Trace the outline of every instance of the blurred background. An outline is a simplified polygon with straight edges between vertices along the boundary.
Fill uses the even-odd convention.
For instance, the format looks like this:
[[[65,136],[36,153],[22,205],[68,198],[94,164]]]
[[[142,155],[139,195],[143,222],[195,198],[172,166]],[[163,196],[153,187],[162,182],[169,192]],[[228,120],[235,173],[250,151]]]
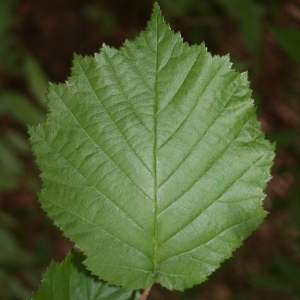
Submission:
[[[273,178],[266,188],[267,195],[263,205],[270,213],[264,222],[222,266],[208,281],[184,292],[170,292],[157,285],[152,289],[149,300],[171,299],[196,300],[300,299],[300,0],[159,0],[165,19],[175,31],[180,31],[185,41],[192,44],[205,42],[209,51],[214,54],[224,55],[229,53],[235,69],[241,72],[248,71],[261,127],[269,139],[277,142],[275,164],[272,170]],[[37,199],[37,193],[41,188],[39,173],[28,143],[27,124],[37,124],[45,119],[47,82],[64,82],[69,75],[73,54],[92,55],[105,43],[111,46],[120,47],[125,39],[133,39],[145,26],[150,17],[153,2],[149,0],[63,0],[0,0],[0,299],[7,300],[19,299],[24,300],[31,298],[31,292],[37,290],[42,276],[51,260],[61,261],[72,246],[40,208]]]

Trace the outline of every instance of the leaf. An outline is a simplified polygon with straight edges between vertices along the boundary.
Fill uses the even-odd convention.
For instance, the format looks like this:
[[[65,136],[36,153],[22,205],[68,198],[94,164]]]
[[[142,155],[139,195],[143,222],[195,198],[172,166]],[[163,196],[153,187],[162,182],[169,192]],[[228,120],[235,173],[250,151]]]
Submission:
[[[261,222],[267,213],[262,209],[263,189],[270,177],[269,172],[273,156],[273,145],[266,141],[257,121],[246,74],[241,75],[231,70],[228,57],[213,57],[207,53],[204,45],[189,46],[165,24],[157,4],[155,4],[152,16],[145,31],[133,41],[126,41],[121,49],[117,50],[104,45],[99,53],[92,57],[75,57],[71,76],[65,84],[51,85],[48,97],[50,112],[45,123],[30,129],[31,140],[38,163],[42,171],[43,189],[39,196],[43,208],[55,222],[87,257],[85,264],[93,273],[113,284],[121,285],[128,289],[146,288],[156,282],[168,288],[181,290],[204,281],[242,242]]]
[[[2,190],[9,191],[15,189],[17,185],[19,175],[24,171],[24,166],[22,162],[18,156],[14,148],[12,147],[0,136],[0,189]]]
[[[83,255],[71,251],[62,263],[58,263],[52,262],[49,268],[44,276],[38,292],[33,296],[32,300],[65,300],[69,299],[74,300],[122,300],[137,299],[132,297],[134,292],[122,290],[120,287],[109,286],[104,282],[96,279],[96,277],[92,276],[87,272],[82,264],[84,257]]]
[[[28,142],[28,140],[25,135],[21,133],[16,130],[12,129],[8,129],[4,131],[4,139],[5,143],[9,145],[18,152],[23,154],[30,153],[30,146]]]
[[[24,55],[24,63],[23,68],[24,76],[27,82],[28,87],[30,91],[35,97],[35,98],[43,108],[46,106],[46,99],[45,95],[47,91],[47,77],[45,73],[39,63],[34,57],[29,54],[26,53],[26,55]]]
[[[30,125],[36,124],[44,120],[44,114],[42,111],[32,104],[29,98],[21,93],[8,90],[6,90],[0,93],[0,114],[7,113],[11,114],[14,118],[22,124],[26,125],[27,124],[32,124]]]
[[[290,57],[298,64],[300,64],[300,31],[295,29],[288,28],[275,26],[269,26],[269,28],[280,44]]]

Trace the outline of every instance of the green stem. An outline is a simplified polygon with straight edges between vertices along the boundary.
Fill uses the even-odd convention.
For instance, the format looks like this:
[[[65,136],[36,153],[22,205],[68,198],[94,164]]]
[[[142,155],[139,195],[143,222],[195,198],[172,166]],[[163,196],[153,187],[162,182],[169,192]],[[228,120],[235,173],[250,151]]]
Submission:
[[[144,291],[140,299],[141,300],[146,300],[152,286],[151,286],[146,289]]]

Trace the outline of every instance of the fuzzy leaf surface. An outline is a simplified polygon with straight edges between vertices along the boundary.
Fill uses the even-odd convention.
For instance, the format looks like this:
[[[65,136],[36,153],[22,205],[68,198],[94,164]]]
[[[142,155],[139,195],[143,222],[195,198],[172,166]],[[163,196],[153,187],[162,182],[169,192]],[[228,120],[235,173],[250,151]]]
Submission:
[[[269,172],[272,163],[274,148],[265,138],[257,121],[246,74],[240,74],[232,70],[228,57],[212,57],[206,50],[204,45],[190,46],[182,41],[180,34],[175,34],[164,21],[157,3],[146,29],[134,40],[125,42],[119,51],[104,45],[98,54],[93,57],[75,57],[70,78],[63,84],[51,85],[49,91],[49,114],[45,123],[30,128],[31,142],[42,172],[43,188],[39,196],[43,208],[54,221],[87,257],[85,264],[93,273],[115,285],[121,285],[128,289],[146,288],[156,282],[168,288],[181,290],[204,281],[242,242],[261,222],[267,213],[262,208],[263,190],[270,177]]]
[[[33,295],[33,300],[113,300],[137,300],[138,298],[134,296],[132,291],[126,291],[121,289],[120,287],[110,286],[103,281],[99,280],[94,276],[91,276],[82,263],[84,259],[83,255],[71,251],[62,263],[52,262],[44,276],[38,292]]]

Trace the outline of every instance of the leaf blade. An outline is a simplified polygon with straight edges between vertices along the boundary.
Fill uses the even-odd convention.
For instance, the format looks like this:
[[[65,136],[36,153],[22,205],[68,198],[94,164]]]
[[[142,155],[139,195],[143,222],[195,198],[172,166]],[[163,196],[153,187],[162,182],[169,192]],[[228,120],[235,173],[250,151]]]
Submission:
[[[44,124],[30,128],[31,141],[41,169],[44,187],[40,195],[41,206],[65,233],[87,256],[86,265],[93,273],[113,283],[132,289],[146,288],[157,282],[171,289],[183,289],[204,281],[260,223],[266,214],[261,206],[264,195],[262,190],[269,179],[274,147],[265,139],[256,118],[246,73],[241,75],[231,70],[228,57],[211,57],[203,45],[190,47],[166,25],[156,4],[146,30],[132,42],[126,41],[121,49],[117,50],[104,46],[95,57],[75,57],[71,76],[65,84],[50,86],[49,102],[50,114]]]

